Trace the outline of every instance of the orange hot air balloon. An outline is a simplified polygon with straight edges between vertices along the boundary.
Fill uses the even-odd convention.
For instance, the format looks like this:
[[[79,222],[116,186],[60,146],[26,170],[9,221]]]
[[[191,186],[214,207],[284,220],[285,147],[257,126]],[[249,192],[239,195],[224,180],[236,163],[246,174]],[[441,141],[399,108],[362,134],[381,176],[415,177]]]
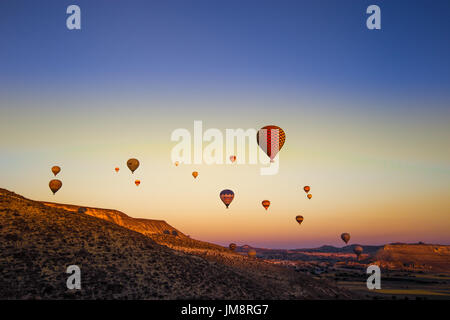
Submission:
[[[135,180],[136,187],[137,186],[139,186],[141,182],[139,181],[141,180]]]
[[[175,163],[175,166],[177,166],[179,165],[179,161],[175,161],[174,165]]]
[[[304,219],[303,216],[299,215],[297,217],[296,215],[296,220],[300,225],[302,223]]]
[[[342,233],[341,235],[341,239],[347,244],[349,242],[350,238],[350,234],[348,233]]]
[[[199,172],[195,171],[191,173],[193,174],[191,175],[195,178],[193,179],[196,179],[198,175],[198,173]]]
[[[231,190],[227,189],[220,191],[220,197],[223,202],[226,206],[227,210],[232,200],[233,202],[234,196],[234,192]]]
[[[229,249],[232,251],[234,251],[236,248],[237,247],[235,243],[231,243],[230,245],[229,243]]]
[[[134,158],[132,158],[127,161],[127,166],[130,170],[133,174],[134,172],[137,168],[138,168],[140,164],[138,160]]]
[[[312,194],[308,194],[307,196],[309,200],[310,199],[312,198]]]
[[[118,173],[120,169],[118,168],[120,167],[116,167],[115,170],[116,173]]]
[[[58,166],[53,166],[51,169],[51,170],[55,177],[61,170],[62,169]]]
[[[264,200],[262,201],[262,205],[266,210],[268,209],[270,205],[270,201],[268,200]]]
[[[53,193],[54,195],[62,186],[62,182],[60,180],[54,179],[49,182],[49,186],[51,190]]]
[[[258,131],[257,136],[257,142],[260,148],[269,156],[271,163],[276,156],[279,151],[283,146],[285,142],[286,138],[285,132],[279,126],[270,125],[262,128]]]
[[[249,249],[247,252],[249,258],[255,258],[256,256],[256,251],[253,249]]]
[[[309,193],[310,190],[310,186],[304,186],[304,188],[303,188],[306,193]]]
[[[230,155],[230,160],[233,164],[236,160],[236,156],[234,155],[233,155],[231,157]]]

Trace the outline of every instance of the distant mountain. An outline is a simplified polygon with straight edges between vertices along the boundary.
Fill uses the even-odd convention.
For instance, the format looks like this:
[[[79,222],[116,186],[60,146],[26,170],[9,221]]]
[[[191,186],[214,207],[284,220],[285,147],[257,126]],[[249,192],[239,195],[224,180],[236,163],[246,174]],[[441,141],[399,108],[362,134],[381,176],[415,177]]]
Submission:
[[[380,245],[367,245],[351,244],[353,245],[349,245],[342,247],[336,247],[329,245],[325,245],[318,248],[306,249],[298,249],[292,250],[290,251],[303,252],[319,252],[340,253],[353,253],[354,247],[359,245],[363,248],[363,252],[367,254],[372,254],[376,252],[381,248],[384,246]]]
[[[327,282],[317,280],[289,268],[273,265],[257,259],[250,259],[219,246],[188,238],[179,231],[162,221],[139,219],[134,219],[118,211],[75,206],[46,203],[30,200],[4,189],[0,189],[0,299],[214,299],[319,299],[352,298],[354,294]],[[81,269],[81,290],[77,291],[66,289],[66,269],[68,265],[78,265]],[[167,234],[163,230],[177,231],[179,235]]]
[[[353,248],[359,244],[353,244],[342,247],[337,247],[329,245],[325,245],[317,248],[293,249],[278,249],[258,248],[247,245],[242,246],[238,246],[236,250],[238,252],[247,252],[251,248],[255,250],[261,257],[270,258],[280,258],[280,256],[296,256],[307,253],[324,253],[347,254],[354,254]],[[359,245],[363,247],[364,253],[370,255],[375,253],[384,246]]]
[[[400,243],[396,243],[378,246],[379,245],[359,245],[363,247],[363,254],[360,261],[362,263],[377,264],[384,268],[392,270],[419,271],[442,272],[450,273],[450,246],[446,245],[425,244],[422,242],[410,244]],[[347,263],[351,263],[355,261],[356,257],[352,249],[358,244],[352,244],[340,248],[328,245],[325,245],[318,248],[298,249],[279,249],[253,248],[256,252],[258,257],[270,260],[277,260],[307,262]],[[240,252],[247,252],[250,246],[244,246],[237,249]]]

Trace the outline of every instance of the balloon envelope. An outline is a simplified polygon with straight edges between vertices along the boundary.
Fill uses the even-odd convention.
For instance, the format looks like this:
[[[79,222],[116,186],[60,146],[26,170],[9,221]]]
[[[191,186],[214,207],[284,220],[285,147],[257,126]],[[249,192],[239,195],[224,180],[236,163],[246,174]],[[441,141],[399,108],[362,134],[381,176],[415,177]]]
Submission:
[[[359,257],[362,253],[363,252],[363,248],[360,246],[355,246],[354,248],[354,252],[357,256],[358,260],[359,258]]]
[[[198,172],[194,171],[193,173],[192,171],[192,176],[195,178],[197,178],[198,174]]]
[[[258,131],[257,136],[257,142],[260,147],[268,156],[272,162],[281,148],[282,148],[285,142],[286,138],[285,132],[279,126],[270,125],[262,128]]]
[[[231,157],[230,155],[230,160],[233,164],[236,160],[236,156],[234,155],[233,155]]]
[[[127,161],[127,166],[130,170],[133,174],[134,172],[137,168],[138,168],[140,164],[138,160],[133,158],[132,158]]]
[[[177,166],[179,165],[179,161],[175,161],[174,165],[175,163],[175,166]]]
[[[303,188],[306,193],[309,193],[310,190],[310,186],[304,186],[304,188]]]
[[[231,243],[230,245],[229,243],[229,249],[233,251],[236,249],[236,244],[235,243]]]
[[[141,180],[135,180],[136,187],[137,186],[139,186],[141,182],[139,181]]]
[[[268,209],[270,205],[270,201],[268,200],[264,200],[262,201],[262,205],[266,210]]]
[[[307,197],[309,199],[313,198],[312,197],[312,194],[308,194]]]
[[[232,201],[233,201],[234,197],[234,192],[231,190],[227,189],[220,191],[220,198],[226,206],[227,209]]]
[[[120,167],[116,167],[115,169],[116,173],[118,173],[120,169],[118,168]]]
[[[54,179],[49,182],[49,186],[51,190],[53,193],[54,195],[62,186],[62,182],[60,180]]]
[[[302,223],[304,219],[303,216],[299,215],[297,217],[296,215],[296,220],[300,225]]]
[[[349,242],[350,238],[350,234],[348,233],[342,233],[341,235],[341,239],[347,244]]]
[[[53,166],[51,169],[51,170],[55,177],[61,170],[62,169],[58,166]]]

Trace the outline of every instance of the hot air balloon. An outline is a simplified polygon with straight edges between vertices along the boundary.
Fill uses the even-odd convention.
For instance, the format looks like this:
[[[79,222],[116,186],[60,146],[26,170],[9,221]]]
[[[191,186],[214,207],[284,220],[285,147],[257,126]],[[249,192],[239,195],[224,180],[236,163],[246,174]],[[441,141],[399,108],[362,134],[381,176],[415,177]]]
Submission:
[[[118,173],[120,169],[118,168],[120,167],[115,167],[115,172]]]
[[[136,187],[137,186],[139,186],[141,182],[139,181],[141,180],[135,180]]]
[[[306,193],[309,193],[310,190],[310,186],[304,186],[304,188],[303,188]]]
[[[233,164],[236,160],[236,156],[234,155],[233,155],[231,157],[230,155],[230,160]]]
[[[61,170],[62,169],[58,166],[53,166],[51,169],[51,170],[53,173],[55,177]]]
[[[198,175],[198,173],[199,172],[195,171],[191,173],[193,174],[191,175],[195,178],[193,179],[196,179]]]
[[[341,239],[347,244],[349,242],[350,238],[350,234],[348,233],[342,233],[341,235]]]
[[[309,199],[313,198],[312,197],[312,194],[308,194],[307,197]]]
[[[54,179],[49,182],[49,186],[51,190],[53,193],[54,195],[62,186],[62,182],[60,180]]]
[[[179,161],[175,161],[174,165],[175,163],[175,166],[177,166],[179,165]]]
[[[130,172],[134,173],[134,171],[138,168],[140,164],[138,160],[133,158],[132,158],[127,161],[127,167],[132,171]]]
[[[262,205],[266,210],[268,209],[270,205],[270,201],[268,200],[264,200],[262,201]]]
[[[236,248],[237,247],[235,243],[231,243],[230,245],[229,243],[229,249],[232,251],[234,251]]]
[[[271,163],[276,156],[279,151],[283,146],[285,142],[286,136],[284,131],[279,126],[270,125],[262,128],[258,131],[257,136],[257,142],[260,148],[269,156]]]
[[[357,260],[359,260],[359,258],[363,251],[363,248],[360,246],[355,246],[354,248],[354,252],[357,256]]]
[[[249,258],[253,258],[256,257],[256,251],[253,249],[249,249],[247,253]]]
[[[297,217],[296,215],[296,220],[300,225],[302,223],[304,219],[303,216],[299,215]]]
[[[234,192],[231,190],[227,189],[220,191],[220,198],[226,206],[227,210],[232,200],[233,202],[234,196]]]

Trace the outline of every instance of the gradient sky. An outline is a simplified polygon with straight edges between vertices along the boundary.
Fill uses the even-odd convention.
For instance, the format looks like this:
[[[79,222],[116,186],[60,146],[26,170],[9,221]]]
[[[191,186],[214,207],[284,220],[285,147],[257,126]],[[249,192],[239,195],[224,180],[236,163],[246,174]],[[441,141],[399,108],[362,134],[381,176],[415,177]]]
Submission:
[[[342,245],[339,236],[342,232],[351,232],[353,243],[376,244],[399,241],[450,244],[450,48],[449,1],[236,1],[97,1],[36,1],[2,0],[0,6],[0,186],[32,199],[118,209],[134,217],[162,219],[194,238],[222,244],[235,243],[276,248],[303,248],[325,244]],[[259,128],[271,124],[280,125],[288,136],[280,155],[280,172],[274,176],[260,176],[260,165],[172,165],[170,154],[176,143],[170,141],[171,132],[179,127],[193,131],[194,120],[202,120],[205,129]],[[66,28],[66,7],[78,3],[82,14],[82,30],[71,31]],[[375,3],[381,7],[382,29],[373,31],[366,29],[366,7]],[[63,187],[54,197],[48,188],[51,165],[60,165]],[[219,199],[219,191],[228,188],[234,190],[236,196],[228,211]],[[126,167],[126,159],[137,157],[142,165],[132,176]],[[312,199],[307,201],[302,186],[311,185]],[[260,204],[264,198],[273,203],[267,213]],[[298,213],[306,217],[301,227],[293,220]],[[195,182],[191,175],[192,170],[200,171]],[[143,182],[138,189],[133,182],[136,177]],[[114,171],[115,166],[122,168],[118,175]]]

